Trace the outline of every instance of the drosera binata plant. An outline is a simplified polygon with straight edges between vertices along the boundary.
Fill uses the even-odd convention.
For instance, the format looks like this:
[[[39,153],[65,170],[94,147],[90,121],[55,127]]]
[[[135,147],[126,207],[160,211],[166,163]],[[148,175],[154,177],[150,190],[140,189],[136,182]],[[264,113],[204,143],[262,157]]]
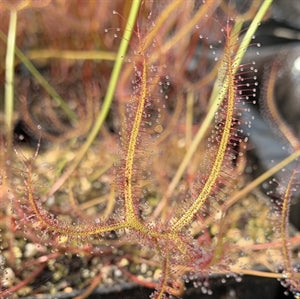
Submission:
[[[110,266],[131,280],[156,289],[151,298],[163,298],[168,295],[181,296],[184,289],[184,280],[195,279],[200,283],[213,273],[237,275],[252,272],[232,262],[231,258],[240,252],[239,244],[231,246],[227,233],[232,227],[230,209],[235,203],[277,171],[299,156],[297,151],[281,163],[248,184],[241,179],[245,164],[245,145],[249,139],[244,127],[252,125],[243,120],[243,113],[248,113],[245,103],[252,103],[256,94],[255,64],[242,64],[242,60],[256,30],[273,1],[253,1],[246,12],[239,13],[230,1],[167,1],[163,3],[133,0],[130,6],[118,7],[112,10],[113,19],[125,21],[123,36],[114,58],[107,81],[105,92],[99,92],[103,100],[90,132],[82,142],[79,137],[65,140],[65,148],[53,146],[40,152],[39,147],[30,158],[16,147],[15,171],[3,167],[10,182],[6,188],[10,189],[13,212],[5,216],[10,224],[5,226],[39,246],[41,257],[34,257],[26,263],[36,267],[28,277],[15,286],[2,283],[2,298],[18,292],[48,266],[56,267],[54,261],[65,255],[94,256],[103,268]],[[283,214],[280,218],[280,234],[285,260],[284,264],[292,291],[297,292],[298,273],[293,270],[289,251],[286,221],[293,178],[292,174],[283,197]],[[86,297],[103,279],[104,270],[98,267],[89,287],[78,298]],[[193,67],[199,41],[203,65]],[[141,278],[137,271],[142,263],[149,277]],[[252,20],[247,29],[242,29],[243,17]],[[12,261],[7,261],[5,277],[12,271]],[[113,46],[118,34],[113,33],[114,38],[106,40],[107,44]],[[54,177],[49,165],[58,165],[59,169]],[[219,58],[213,61],[206,56],[211,52]],[[115,29],[102,28],[107,37]],[[213,293],[205,283],[202,292]],[[122,9],[127,12],[128,18],[120,17]],[[220,29],[210,34],[211,25]],[[217,45],[210,45],[210,38],[217,41]],[[238,15],[227,17],[232,10]],[[75,128],[81,124],[78,117],[78,124],[72,124]],[[27,66],[29,61],[19,58]],[[43,130],[38,131],[43,141]],[[98,44],[105,44],[105,37]],[[108,67],[103,63],[101,70]],[[218,74],[214,66],[218,64]],[[276,277],[283,278],[279,272]],[[118,33],[122,30],[115,26]]]

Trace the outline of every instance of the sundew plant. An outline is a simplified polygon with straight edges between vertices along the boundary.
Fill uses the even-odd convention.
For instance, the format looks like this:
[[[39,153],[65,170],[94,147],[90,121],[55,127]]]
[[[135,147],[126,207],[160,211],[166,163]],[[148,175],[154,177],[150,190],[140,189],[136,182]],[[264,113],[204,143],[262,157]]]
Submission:
[[[1,183],[0,190],[1,240],[0,255],[1,271],[0,296],[14,298],[83,288],[77,298],[86,298],[96,287],[106,287],[118,281],[132,282],[154,289],[151,298],[181,297],[184,292],[186,282],[192,281],[205,293],[214,294],[208,279],[216,273],[241,279],[243,274],[279,278],[288,290],[299,296],[299,274],[295,262],[299,235],[290,236],[288,219],[292,199],[297,190],[299,165],[295,162],[300,154],[298,139],[281,118],[274,103],[274,87],[278,66],[274,64],[260,94],[267,115],[289,146],[288,157],[256,178],[249,175],[252,164],[247,158],[247,149],[252,132],[251,125],[255,120],[252,113],[258,99],[258,79],[256,61],[244,59],[248,49],[256,52],[261,45],[256,43],[254,36],[258,27],[268,15],[272,0],[234,1],[209,0],[127,1],[2,1],[0,5],[3,22],[1,26],[1,76],[4,96],[1,117]],[[265,181],[272,185],[269,199],[259,188]],[[277,181],[275,173],[284,171],[284,179]],[[266,271],[254,269],[255,265],[263,265]],[[75,270],[74,259],[79,264]]]

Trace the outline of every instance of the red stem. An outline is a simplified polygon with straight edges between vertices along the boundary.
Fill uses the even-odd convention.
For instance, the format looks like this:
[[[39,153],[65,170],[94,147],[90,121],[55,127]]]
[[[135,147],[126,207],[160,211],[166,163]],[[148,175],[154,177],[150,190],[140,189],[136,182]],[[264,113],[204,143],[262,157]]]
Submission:
[[[8,289],[1,292],[0,293],[0,298],[5,298],[11,295],[15,292],[17,291],[28,284],[28,283],[41,273],[45,266],[45,264],[44,264],[40,266],[37,269],[25,279],[20,282],[14,286]]]

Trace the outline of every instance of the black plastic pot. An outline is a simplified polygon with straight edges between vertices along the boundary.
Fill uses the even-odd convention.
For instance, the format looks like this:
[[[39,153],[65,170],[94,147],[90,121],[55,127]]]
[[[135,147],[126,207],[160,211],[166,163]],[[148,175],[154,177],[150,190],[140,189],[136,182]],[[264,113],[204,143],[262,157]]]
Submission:
[[[185,292],[181,298],[184,299],[262,299],[290,299],[294,298],[293,294],[287,292],[287,290],[281,286],[280,282],[275,279],[244,275],[241,281],[238,281],[234,278],[227,278],[225,279],[219,276],[210,278],[209,281],[209,288],[212,292],[212,294],[205,294],[201,288],[201,287],[196,288],[192,286],[188,286]],[[148,299],[153,290],[139,286],[133,283],[127,283],[119,286],[108,288],[98,288],[87,298],[94,299]],[[55,295],[49,295],[32,297],[25,297],[22,299],[70,299],[80,294],[79,290],[67,294],[65,293],[59,293]]]

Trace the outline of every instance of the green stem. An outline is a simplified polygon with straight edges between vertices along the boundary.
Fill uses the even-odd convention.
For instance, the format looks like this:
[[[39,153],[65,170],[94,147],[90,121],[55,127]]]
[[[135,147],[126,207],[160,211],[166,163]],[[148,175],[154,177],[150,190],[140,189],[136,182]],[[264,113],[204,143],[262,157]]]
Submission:
[[[85,155],[88,150],[95,139],[97,135],[105,120],[110,108],[119,77],[120,73],[131,37],[134,25],[137,17],[140,4],[141,0],[133,0],[124,33],[120,44],[115,62],[110,79],[107,91],[100,111],[98,115],[95,123],[92,129],[85,142],[82,146],[77,154],[75,159],[72,164],[52,187],[49,194],[54,194],[65,181],[69,176],[77,167]]]
[[[69,118],[71,121],[77,120],[77,115],[70,109],[66,103],[62,98],[56,91],[40,73],[34,66],[31,62],[24,54],[21,50],[16,47],[15,48],[15,54],[26,67],[29,71],[35,78],[38,82],[49,94],[57,103]],[[3,41],[8,43],[10,39],[6,39],[6,37],[4,33],[0,31],[0,37]]]
[[[236,54],[235,58],[236,66],[236,70],[241,62],[248,47],[255,33],[263,18],[273,1],[274,0],[265,0],[256,14],[247,31],[244,37]]]
[[[16,54],[18,57],[38,82],[49,94],[56,102],[70,120],[73,121],[77,120],[77,116],[68,106],[64,100],[57,92],[48,82],[40,73],[34,66],[28,58],[18,49],[16,49]]]
[[[16,39],[17,17],[17,10],[10,10],[10,17],[8,33],[8,37],[6,55],[5,68],[6,66],[5,77],[5,119],[7,132],[7,136],[9,145],[11,144],[12,136],[13,111],[14,109],[14,67],[15,47]]]
[[[113,52],[103,51],[79,51],[65,50],[47,49],[41,50],[43,49],[40,50],[31,50],[26,53],[27,57],[32,60],[47,59],[59,59],[82,60],[103,60],[114,61],[117,55]]]

